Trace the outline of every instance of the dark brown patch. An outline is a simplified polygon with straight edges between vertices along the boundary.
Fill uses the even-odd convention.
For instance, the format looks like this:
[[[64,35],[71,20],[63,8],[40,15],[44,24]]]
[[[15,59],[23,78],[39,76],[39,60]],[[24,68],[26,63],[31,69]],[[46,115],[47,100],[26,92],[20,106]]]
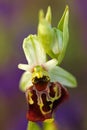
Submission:
[[[42,91],[46,89],[48,83],[46,82],[40,82],[34,85],[35,87],[38,91]]]
[[[28,105],[28,111],[26,115],[26,116],[28,120],[36,122],[37,121],[44,121],[46,119],[52,118],[50,117],[52,116],[51,113],[43,115],[40,109],[40,106],[36,103],[38,103],[38,99],[37,101],[38,98],[36,94],[36,92],[37,91],[33,90],[33,86],[28,90],[25,92],[28,93],[30,90],[33,95],[31,96],[33,97],[31,97],[34,102],[33,104],[30,104],[28,100],[29,100],[29,97],[28,96],[30,95],[27,94],[25,95],[28,95],[27,97]],[[45,99],[44,102],[45,104]],[[46,110],[48,109],[47,107]]]
[[[50,91],[49,93],[50,97],[53,97],[51,98],[55,97],[55,93],[54,88],[55,87],[54,83],[50,83],[49,87]]]
[[[52,112],[53,111],[58,107],[56,106],[58,106],[65,100],[69,97],[69,94],[66,88],[65,89],[62,85],[58,84],[59,88],[60,89],[61,89],[60,93],[61,91],[61,95],[60,98],[59,98],[53,102]]]
[[[29,104],[28,102],[28,109],[29,107],[27,114],[27,119],[31,121],[33,121],[44,120],[44,117],[41,112],[38,104],[37,103],[37,98],[38,98],[36,94],[36,92],[37,91],[33,90],[30,92],[34,95],[32,95],[32,99],[34,102],[34,104]]]
[[[48,84],[49,78],[46,76],[41,77],[43,78],[39,78],[35,77],[33,80],[33,83],[36,88],[38,91],[42,91],[45,90]]]
[[[50,111],[50,106],[49,106],[52,102],[51,101],[47,101],[46,96],[46,94],[42,94],[41,98],[42,96],[42,100],[44,105],[42,108],[44,112],[46,112]]]

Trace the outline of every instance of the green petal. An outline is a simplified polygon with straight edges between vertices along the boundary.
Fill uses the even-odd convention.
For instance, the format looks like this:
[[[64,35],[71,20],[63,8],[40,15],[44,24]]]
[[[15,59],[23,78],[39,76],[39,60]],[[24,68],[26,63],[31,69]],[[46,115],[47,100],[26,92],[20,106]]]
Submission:
[[[51,81],[53,82],[57,82],[57,81],[62,84],[68,87],[76,87],[77,86],[77,82],[74,76],[68,72],[61,68],[57,66],[51,70],[48,71],[50,76]]]
[[[22,75],[19,85],[20,90],[24,92],[25,92],[27,88],[28,88],[32,85],[31,78],[31,73],[29,72],[24,72]]]
[[[28,123],[27,130],[41,130],[38,124],[34,122],[30,121]]]
[[[27,60],[30,65],[35,65],[44,63],[46,60],[46,55],[44,51],[44,50],[39,42],[39,41],[36,35],[32,35],[28,36],[28,37],[24,39],[23,46],[24,52]]]
[[[60,64],[64,57],[67,46],[69,38],[68,25],[69,13],[69,9],[67,5],[64,12],[64,13],[61,19],[60,20],[59,24],[58,25],[58,29],[63,32],[63,40],[62,49],[61,53],[58,58],[58,63]]]

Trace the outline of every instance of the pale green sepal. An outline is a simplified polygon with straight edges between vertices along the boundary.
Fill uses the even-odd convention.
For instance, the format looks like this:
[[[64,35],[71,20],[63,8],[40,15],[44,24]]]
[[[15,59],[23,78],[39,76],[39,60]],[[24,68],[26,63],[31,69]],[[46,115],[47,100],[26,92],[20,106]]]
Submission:
[[[43,122],[43,126],[44,130],[58,130],[57,125],[55,123],[54,119],[48,119]]]
[[[66,86],[69,87],[76,87],[77,86],[77,82],[74,76],[65,70],[60,67],[56,66],[56,67],[48,71],[50,78],[51,82],[57,82],[61,83],[61,84]]]
[[[53,60],[50,60],[45,63],[44,64],[45,69],[46,67],[46,70],[49,70],[55,67],[58,63],[59,62],[55,59],[51,59]]]
[[[29,65],[35,65],[44,63],[46,60],[46,55],[42,46],[39,42],[39,40],[37,36],[35,35],[32,35],[28,36],[28,37],[24,39],[23,46],[24,52]]]
[[[31,121],[28,122],[27,130],[41,130],[40,126],[36,123]]]
[[[22,75],[21,79],[20,80],[19,87],[21,91],[25,92],[26,90],[27,89],[32,86],[31,77],[32,74],[29,72],[24,72]]]
[[[68,26],[69,14],[69,9],[67,5],[64,12],[64,13],[58,25],[58,29],[63,32],[63,38],[62,51],[58,58],[58,60],[59,64],[60,64],[64,57],[67,46],[69,38]]]

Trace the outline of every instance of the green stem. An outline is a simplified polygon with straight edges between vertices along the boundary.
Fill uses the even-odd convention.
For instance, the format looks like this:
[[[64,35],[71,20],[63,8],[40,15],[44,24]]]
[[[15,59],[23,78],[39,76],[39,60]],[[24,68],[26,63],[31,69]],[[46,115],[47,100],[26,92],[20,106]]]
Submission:
[[[54,120],[55,119],[48,119],[44,121],[43,124],[43,129],[46,130],[58,130],[57,125]]]
[[[28,123],[27,130],[41,130],[38,124],[34,122],[30,121]]]

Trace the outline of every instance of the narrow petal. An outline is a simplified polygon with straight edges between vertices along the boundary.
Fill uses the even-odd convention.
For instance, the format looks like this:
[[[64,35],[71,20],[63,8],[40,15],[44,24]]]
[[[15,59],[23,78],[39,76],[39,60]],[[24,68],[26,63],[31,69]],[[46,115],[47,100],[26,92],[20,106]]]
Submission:
[[[26,64],[20,64],[19,63],[18,68],[26,71],[31,71],[32,67],[30,65]]]
[[[25,92],[27,88],[28,88],[32,85],[31,78],[31,73],[29,72],[24,72],[21,78],[19,86],[20,86],[20,90],[24,92]]]
[[[45,63],[44,62],[44,67],[48,70],[49,70],[55,67],[58,63],[59,62],[55,59],[51,59],[53,60],[50,60]]]
[[[57,81],[62,84],[68,87],[76,87],[77,85],[77,83],[75,77],[71,74],[63,69],[57,66],[56,67],[48,71],[49,73],[49,77],[50,75],[51,82],[57,82]]]

